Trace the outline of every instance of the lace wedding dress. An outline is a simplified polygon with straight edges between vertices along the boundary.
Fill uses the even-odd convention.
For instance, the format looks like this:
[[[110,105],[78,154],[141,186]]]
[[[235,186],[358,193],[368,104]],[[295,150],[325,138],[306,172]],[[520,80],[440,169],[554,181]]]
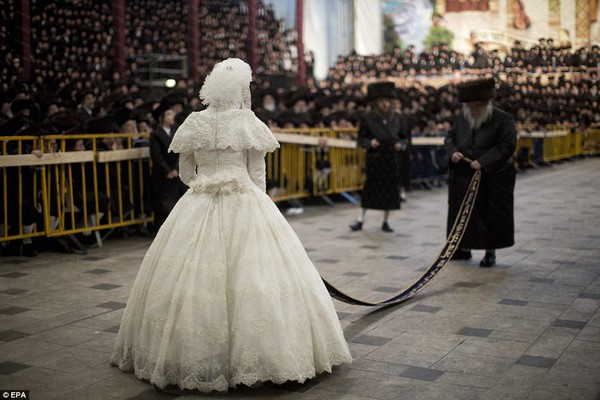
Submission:
[[[262,380],[280,383],[287,381],[302,382],[341,363],[351,362],[351,357],[331,299],[301,242],[265,191],[265,152],[274,150],[279,145],[268,128],[249,110],[221,110],[209,107],[206,111],[193,113],[177,131],[170,149],[180,153],[180,177],[190,188],[175,206],[147,252],[136,279],[124,314],[111,361],[123,371],[134,371],[138,378],[147,380],[161,388],[171,385],[204,391],[224,391],[239,384],[251,385]]]

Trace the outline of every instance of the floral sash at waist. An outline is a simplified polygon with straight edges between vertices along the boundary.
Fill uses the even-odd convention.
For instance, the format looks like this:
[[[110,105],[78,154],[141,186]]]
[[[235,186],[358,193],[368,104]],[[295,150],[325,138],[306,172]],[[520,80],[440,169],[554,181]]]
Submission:
[[[237,192],[242,192],[249,191],[253,184],[248,177],[238,177],[230,175],[216,174],[217,175],[208,176],[200,175],[190,182],[189,186],[191,190],[197,193],[220,194],[231,194]]]

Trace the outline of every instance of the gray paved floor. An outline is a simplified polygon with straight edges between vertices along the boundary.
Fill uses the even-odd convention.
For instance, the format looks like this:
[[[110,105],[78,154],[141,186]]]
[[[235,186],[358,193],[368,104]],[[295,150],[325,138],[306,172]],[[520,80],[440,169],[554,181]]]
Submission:
[[[532,171],[518,176],[516,201],[517,243],[513,248],[498,251],[499,266],[489,269],[478,268],[481,251],[469,262],[452,261],[417,297],[403,305],[381,310],[335,303],[355,360],[352,365],[339,368],[303,385],[268,386],[232,391],[228,397],[239,399],[417,399],[600,399],[600,159],[587,159]],[[141,238],[107,241],[105,247],[83,255],[45,254],[35,259],[0,258],[0,389],[30,389],[33,399],[133,399],[224,398],[220,395],[159,393],[144,383],[107,365],[125,303],[149,240]],[[409,202],[390,218],[395,234],[379,232],[381,213],[369,212],[364,232],[350,233],[347,226],[357,214],[357,208],[345,204],[336,208],[312,207],[302,216],[289,218],[323,276],[351,295],[370,300],[383,299],[410,283],[434,260],[444,239],[446,188],[410,193]]]

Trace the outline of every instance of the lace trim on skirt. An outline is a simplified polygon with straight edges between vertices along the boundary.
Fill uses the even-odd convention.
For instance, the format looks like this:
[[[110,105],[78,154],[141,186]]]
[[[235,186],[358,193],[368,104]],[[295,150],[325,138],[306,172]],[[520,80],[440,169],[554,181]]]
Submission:
[[[325,364],[295,368],[277,373],[273,373],[259,366],[252,372],[237,371],[234,365],[230,367],[224,365],[216,364],[214,359],[185,362],[168,362],[164,360],[152,360],[142,355],[136,354],[132,348],[122,349],[121,357],[113,357],[111,364],[116,366],[124,372],[134,372],[139,379],[147,381],[162,389],[169,385],[177,385],[180,389],[199,390],[206,393],[213,391],[227,392],[229,388],[235,388],[240,384],[251,386],[259,382],[272,382],[276,384],[282,384],[288,381],[296,381],[302,384],[308,379],[312,379],[318,374],[325,372],[331,373],[333,366],[351,362],[351,356],[336,352],[329,355],[328,360]],[[224,373],[232,375],[229,379]]]

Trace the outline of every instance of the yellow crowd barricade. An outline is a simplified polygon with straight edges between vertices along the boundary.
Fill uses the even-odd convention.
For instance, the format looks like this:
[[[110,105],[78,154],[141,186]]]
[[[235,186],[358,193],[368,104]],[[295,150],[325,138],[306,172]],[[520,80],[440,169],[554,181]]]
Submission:
[[[325,195],[356,191],[362,189],[364,179],[363,168],[365,155],[363,150],[358,148],[353,140],[334,138],[335,132],[329,130],[325,135],[321,135],[321,130],[288,130],[284,132],[274,132],[275,136],[281,144],[281,148],[267,158],[267,181],[277,178],[284,190],[278,194],[277,190],[272,196],[275,201],[286,200],[318,195]],[[270,171],[278,171],[279,177],[272,175]],[[324,165],[319,164],[320,160],[324,161]],[[294,156],[286,156],[289,152]],[[279,161],[279,168],[275,163]]]
[[[596,155],[600,155],[600,129],[596,128],[583,130],[582,135],[582,143],[581,154],[591,156]]]
[[[45,232],[39,229],[35,229],[31,232],[24,232],[24,225],[28,226],[34,223],[37,218],[38,206],[38,195],[41,189],[39,175],[39,169],[44,163],[41,158],[40,141],[39,136],[13,136],[0,138],[0,242],[12,239],[22,239],[43,236]]]
[[[2,137],[2,154],[0,158],[0,171],[4,177],[2,206],[3,216],[3,230],[0,234],[0,242],[34,236],[60,236],[81,233],[88,235],[94,234],[97,245],[102,246],[100,231],[109,233],[115,228],[146,223],[153,220],[144,205],[145,192],[148,184],[149,168],[149,147],[134,148],[134,140],[147,140],[149,134],[86,134],[31,137]],[[25,236],[22,231],[23,219],[21,210],[27,207],[21,200],[27,192],[34,192],[31,202],[40,215],[36,221],[34,233]],[[26,179],[24,172],[28,169],[35,169],[34,179]],[[18,211],[19,215],[10,222],[8,216]],[[76,146],[78,141],[86,142],[87,146]],[[20,143],[32,143],[33,138],[35,145],[25,146]],[[80,246],[79,242],[74,236],[70,236]]]
[[[569,132],[565,130],[556,130],[558,131],[545,132],[543,146],[543,162],[550,162],[570,158],[573,156],[571,149],[571,136]]]
[[[584,155],[598,154],[593,151],[591,144],[586,152],[586,137],[587,131],[583,132],[571,132],[570,129],[559,125],[547,127],[555,130],[527,132],[519,132],[517,146],[515,153],[515,158],[520,166],[527,166],[534,165],[562,160]],[[593,143],[593,138],[589,143]]]
[[[144,224],[153,220],[148,206],[150,195],[149,190],[150,158],[147,143],[148,134],[83,134],[47,136],[1,137],[0,174],[3,178],[1,195],[0,242],[37,236],[55,237],[67,235],[78,243],[78,237],[94,235],[98,245],[102,246],[102,235],[120,227]],[[281,144],[281,148],[267,155],[267,184],[269,192],[274,201],[298,199],[315,195],[361,190],[363,182],[364,151],[357,149],[355,141],[335,138],[336,132],[324,129],[290,133],[274,133]],[[30,204],[39,212],[33,233],[23,233],[22,226],[23,204]],[[328,160],[331,164],[330,173],[324,173],[319,181],[316,167],[317,149],[327,149]],[[146,139],[145,147],[135,147],[134,140]],[[33,172],[35,178],[24,180],[24,170]],[[115,141],[121,142],[120,146],[114,146]]]
[[[78,235],[93,236],[98,245],[102,246],[102,234],[107,234],[116,228],[137,225],[142,227],[153,220],[150,208],[150,159],[147,134],[83,134],[47,136],[0,136],[0,242],[42,236],[53,237],[67,235],[75,240]],[[361,190],[364,183],[365,150],[357,146],[355,128],[338,129],[289,129],[273,132],[281,144],[281,148],[267,155],[267,191],[274,201],[291,201],[308,197],[347,193]],[[571,133],[563,128],[552,131],[519,133],[516,154],[527,153],[526,163],[549,162],[580,155],[600,155],[600,128]],[[440,150],[444,142],[444,137],[417,137],[412,140],[413,149],[424,146]],[[35,219],[35,229],[24,231],[25,219],[30,224],[33,212]]]
[[[298,140],[283,141],[281,138],[290,134],[274,134],[280,142],[281,147],[273,153],[268,153],[266,160],[267,170],[266,177],[268,194],[272,197],[274,201],[279,201],[304,198],[312,194],[309,189],[307,172],[309,164],[307,157],[306,147],[308,143]],[[291,135],[289,136],[297,136],[302,139],[311,139],[309,136]]]
[[[575,131],[570,135],[572,135],[571,140],[571,149],[574,156],[579,156],[583,155],[583,147],[584,133],[581,131]]]

